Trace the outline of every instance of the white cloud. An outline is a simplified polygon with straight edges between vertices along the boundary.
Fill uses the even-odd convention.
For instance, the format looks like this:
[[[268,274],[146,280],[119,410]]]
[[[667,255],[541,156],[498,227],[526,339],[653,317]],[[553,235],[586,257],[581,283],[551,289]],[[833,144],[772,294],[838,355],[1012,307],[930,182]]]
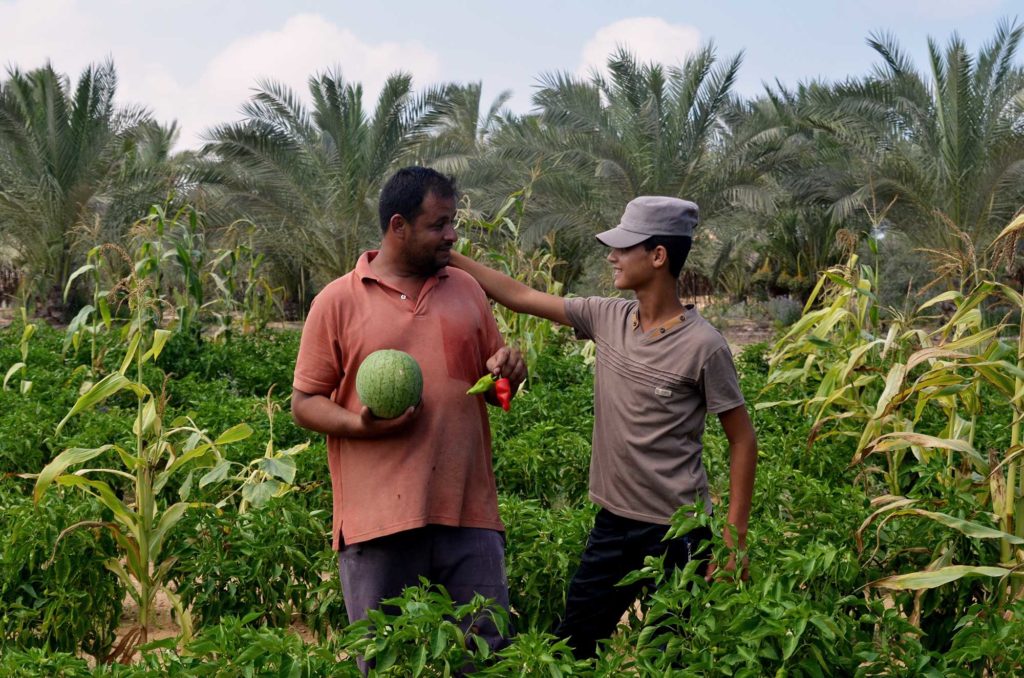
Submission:
[[[362,83],[367,106],[370,110],[387,76],[398,71],[411,72],[416,87],[422,87],[439,79],[439,58],[420,44],[390,42],[371,44],[364,42],[350,30],[339,27],[318,15],[300,14],[288,19],[281,29],[247,36],[231,43],[213,58],[193,86],[189,104],[182,114],[183,143],[191,144],[186,135],[201,133],[203,126],[239,118],[238,110],[260,80],[274,80],[304,94],[308,91],[307,82],[312,74],[338,67],[346,81]]]
[[[578,74],[587,75],[594,70],[605,72],[608,56],[620,46],[625,47],[643,62],[656,62],[668,65],[678,65],[701,47],[701,34],[695,27],[679,24],[671,24],[660,18],[652,17],[636,17],[621,20],[599,29],[583,48]]]
[[[119,75],[118,101],[146,106],[162,121],[178,120],[181,131],[179,146],[193,148],[201,145],[200,133],[217,124],[239,119],[241,106],[261,79],[282,82],[307,99],[307,81],[312,74],[337,67],[347,81],[363,85],[366,108],[371,110],[387,76],[401,70],[412,74],[417,89],[439,81],[440,61],[437,55],[417,42],[364,42],[353,32],[315,14],[298,14],[288,19],[280,28],[244,36],[229,42],[190,80],[171,70],[173,64],[156,60],[167,53],[158,49],[156,58],[144,37],[137,44],[126,44],[123,35],[105,35],[106,27],[91,16],[87,5],[79,0],[18,0],[0,3],[0,66],[14,65],[24,70],[41,66],[48,58],[57,70],[66,73],[74,80],[85,66],[112,56]]]

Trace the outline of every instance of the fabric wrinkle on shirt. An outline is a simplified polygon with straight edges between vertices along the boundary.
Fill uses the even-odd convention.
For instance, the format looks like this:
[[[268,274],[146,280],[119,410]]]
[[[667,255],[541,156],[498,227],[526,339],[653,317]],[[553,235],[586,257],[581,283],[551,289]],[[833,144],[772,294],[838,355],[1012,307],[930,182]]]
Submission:
[[[676,509],[703,499],[706,510],[711,511],[706,472],[702,458],[702,440],[707,412],[720,413],[744,404],[732,356],[725,339],[690,305],[682,315],[644,333],[640,326],[637,300],[592,297],[566,299],[565,311],[579,338],[594,340],[597,351],[595,371],[595,413],[590,474],[590,500],[620,516],[646,522],[668,524]]]

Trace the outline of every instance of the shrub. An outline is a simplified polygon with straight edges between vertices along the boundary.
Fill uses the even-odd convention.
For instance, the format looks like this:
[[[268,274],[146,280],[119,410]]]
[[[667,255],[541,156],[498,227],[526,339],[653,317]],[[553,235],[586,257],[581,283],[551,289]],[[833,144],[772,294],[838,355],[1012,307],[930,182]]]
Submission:
[[[537,374],[532,387],[515,398],[510,413],[491,413],[494,441],[494,468],[499,491],[530,499],[538,499],[546,506],[580,505],[586,500],[589,477],[590,440],[593,423],[593,379],[589,369],[579,356],[565,356],[557,349],[549,349],[538,358]]]
[[[551,630],[564,613],[566,594],[571,576],[577,568],[592,524],[595,511],[592,507],[549,509],[534,500],[526,500],[515,497],[503,497],[500,502],[501,515],[506,527],[506,567],[509,584],[510,602],[519,629]]]
[[[356,677],[361,675],[353,661],[339,661],[336,653],[330,645],[307,645],[295,633],[285,629],[252,627],[258,613],[243,618],[225,617],[218,624],[205,628],[189,643],[185,653],[152,652],[145,655],[141,664],[114,673],[125,678],[141,678],[209,676],[287,676],[291,678],[317,678],[321,676]]]
[[[68,526],[101,513],[96,503],[73,492],[45,496],[38,505],[33,505],[31,498],[0,488],[0,649],[36,647],[71,652],[81,650],[98,657],[104,657],[113,643],[115,630],[120,619],[125,591],[114,574],[105,568],[104,562],[116,555],[114,540],[103,530],[80,530],[69,533],[53,551],[59,533]],[[53,563],[46,564],[53,554]]]
[[[287,496],[242,514],[231,511],[197,511],[183,519],[182,529],[188,536],[170,547],[177,560],[168,573],[185,605],[190,606],[197,625],[211,624],[227,615],[244,616],[255,615],[254,619],[276,625],[286,625],[306,610],[315,616],[314,626],[325,628],[329,622],[338,623],[345,621],[338,590],[324,585],[323,575],[331,572],[327,567],[333,555],[328,546],[330,513],[310,512]]]
[[[8,678],[37,678],[41,677],[54,678],[87,678],[93,674],[85,660],[66,652],[50,653],[40,647],[27,650],[6,650],[0,654],[0,674]]]

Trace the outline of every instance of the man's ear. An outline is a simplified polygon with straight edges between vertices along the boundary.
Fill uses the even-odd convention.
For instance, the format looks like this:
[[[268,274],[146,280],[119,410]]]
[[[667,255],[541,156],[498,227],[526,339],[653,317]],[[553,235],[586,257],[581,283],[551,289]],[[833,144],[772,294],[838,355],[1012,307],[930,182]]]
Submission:
[[[388,231],[400,238],[404,238],[407,226],[409,225],[401,214],[396,213],[391,216],[388,225]]]

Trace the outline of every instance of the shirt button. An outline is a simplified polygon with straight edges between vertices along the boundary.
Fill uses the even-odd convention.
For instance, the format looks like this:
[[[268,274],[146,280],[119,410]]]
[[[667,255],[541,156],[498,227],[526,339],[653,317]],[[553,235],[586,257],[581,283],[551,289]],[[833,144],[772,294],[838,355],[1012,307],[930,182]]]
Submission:
[[[667,330],[663,327],[661,328],[660,329],[660,333],[665,333],[666,331]]]
[[[402,300],[406,300],[407,299],[407,295],[403,294],[401,294],[400,297]]]

